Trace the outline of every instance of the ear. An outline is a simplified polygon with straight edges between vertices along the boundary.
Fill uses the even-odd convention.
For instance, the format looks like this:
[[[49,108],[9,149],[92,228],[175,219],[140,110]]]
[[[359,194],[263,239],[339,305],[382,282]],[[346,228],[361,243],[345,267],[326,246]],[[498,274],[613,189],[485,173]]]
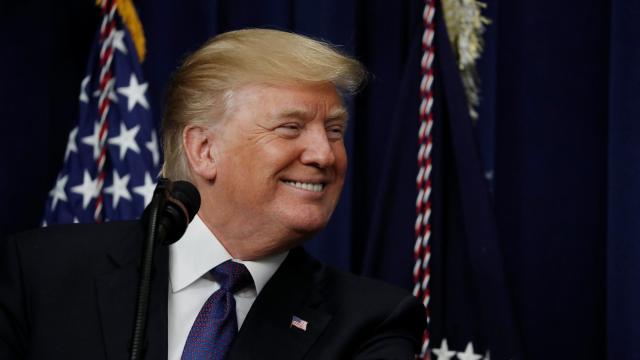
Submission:
[[[214,148],[214,133],[207,128],[199,125],[188,125],[183,131],[183,147],[191,169],[193,174],[210,181],[214,180],[216,176],[216,165]]]

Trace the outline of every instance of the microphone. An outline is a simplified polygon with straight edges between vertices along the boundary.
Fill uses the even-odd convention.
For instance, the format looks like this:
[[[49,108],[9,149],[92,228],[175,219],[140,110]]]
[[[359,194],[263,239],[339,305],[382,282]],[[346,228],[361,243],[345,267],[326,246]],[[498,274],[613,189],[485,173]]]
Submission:
[[[130,355],[130,360],[138,360],[143,358],[146,347],[144,343],[146,332],[153,260],[156,246],[158,242],[164,245],[170,245],[181,238],[190,222],[199,210],[201,198],[198,191],[191,183],[184,181],[173,182],[166,178],[160,178],[154,192],[152,200],[143,213],[142,222],[146,228],[145,238],[143,244],[139,280],[137,301]]]
[[[201,200],[198,190],[190,183],[186,181],[180,181],[172,182],[168,179],[164,178],[160,178],[154,194],[154,200],[159,201],[158,218],[158,240],[164,245],[168,245],[172,244],[181,238],[190,222],[198,212]]]

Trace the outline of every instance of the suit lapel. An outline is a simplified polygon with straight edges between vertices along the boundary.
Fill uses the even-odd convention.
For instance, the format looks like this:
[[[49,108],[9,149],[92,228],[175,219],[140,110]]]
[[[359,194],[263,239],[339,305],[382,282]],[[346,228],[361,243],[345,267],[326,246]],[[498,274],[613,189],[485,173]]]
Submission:
[[[133,332],[139,273],[139,263],[143,233],[139,225],[136,229],[119,239],[109,254],[111,267],[104,269],[96,277],[97,296],[102,325],[106,355],[106,359],[124,359],[130,357],[130,346]],[[167,359],[167,317],[168,265],[168,251],[166,247],[158,247],[154,259],[147,331],[148,344],[145,359]]]
[[[264,288],[252,306],[232,347],[229,359],[253,359],[258,358],[301,359],[322,333],[332,317],[322,309],[323,299],[317,289],[321,284],[321,265],[307,255],[302,249],[298,248],[291,251],[288,257]],[[291,324],[294,315],[307,323],[305,331]]]

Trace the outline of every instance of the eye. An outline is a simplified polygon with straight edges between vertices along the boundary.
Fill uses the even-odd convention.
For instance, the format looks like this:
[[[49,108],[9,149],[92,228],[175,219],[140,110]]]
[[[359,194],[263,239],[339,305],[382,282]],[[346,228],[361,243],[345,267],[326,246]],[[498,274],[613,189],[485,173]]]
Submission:
[[[287,123],[285,124],[279,125],[279,126],[275,128],[275,132],[280,135],[286,137],[295,137],[300,134],[302,127],[303,126],[297,123]]]
[[[343,139],[345,130],[343,125],[333,125],[328,127],[327,128],[327,135],[329,139],[334,140],[338,140]]]

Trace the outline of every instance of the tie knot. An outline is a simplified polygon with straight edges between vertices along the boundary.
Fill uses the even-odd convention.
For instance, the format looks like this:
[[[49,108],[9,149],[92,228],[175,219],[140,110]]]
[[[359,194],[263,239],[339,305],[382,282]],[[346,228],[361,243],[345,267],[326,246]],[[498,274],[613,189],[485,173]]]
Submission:
[[[230,260],[228,260],[214,268],[210,272],[223,289],[229,292],[234,293],[252,284],[253,282],[251,275],[245,265]]]

